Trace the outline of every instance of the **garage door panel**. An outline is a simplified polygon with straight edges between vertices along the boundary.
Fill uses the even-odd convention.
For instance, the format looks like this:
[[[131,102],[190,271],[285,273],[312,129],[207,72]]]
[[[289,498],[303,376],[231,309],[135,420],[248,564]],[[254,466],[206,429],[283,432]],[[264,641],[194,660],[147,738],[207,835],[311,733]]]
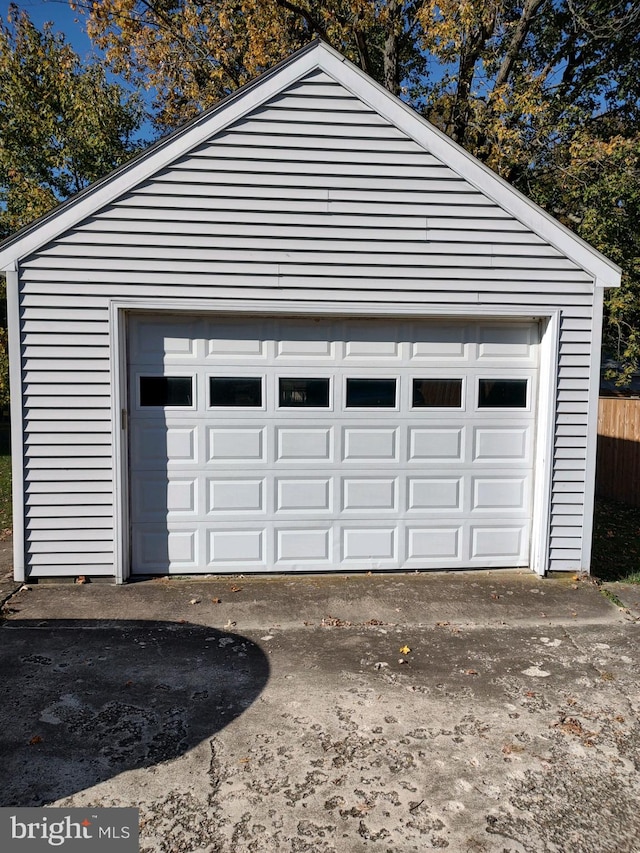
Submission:
[[[423,463],[436,462],[440,465],[443,461],[452,462],[462,462],[464,458],[465,436],[465,428],[461,426],[445,427],[409,427],[409,461]]]
[[[352,511],[384,510],[391,511],[397,511],[398,477],[374,478],[343,477],[342,482],[342,510],[347,512]]]
[[[430,526],[422,525],[416,526],[408,525],[406,529],[406,556],[408,561],[431,562],[435,560],[457,561],[461,560],[461,550],[463,531],[461,526]]]
[[[333,528],[301,528],[299,529],[276,529],[275,534],[275,562],[279,565],[309,563],[317,567],[318,563],[323,563],[329,566],[333,555]]]
[[[528,426],[506,426],[502,427],[492,426],[474,427],[473,461],[496,463],[528,462],[531,456],[532,434],[532,429]]]
[[[342,528],[342,560],[345,562],[366,560],[368,566],[371,561],[375,565],[379,562],[388,561],[392,562],[397,561],[397,530],[395,526],[355,526]]]
[[[407,480],[407,510],[414,512],[448,512],[462,510],[463,486],[463,477],[417,477],[409,476]]]
[[[333,510],[333,477],[299,477],[295,478],[275,476],[276,503],[275,512],[296,512],[300,511],[329,512]]]
[[[354,362],[358,363],[362,360],[390,361],[394,362],[400,359],[402,354],[402,345],[396,324],[375,325],[364,323],[352,323],[346,322],[344,330],[344,363]]]
[[[140,427],[133,432],[132,441],[132,453],[133,465],[134,469],[157,468],[166,468],[168,463],[198,463],[198,429],[196,425],[169,426],[164,422],[153,420],[140,421]]]
[[[225,513],[266,513],[266,483],[264,478],[246,479],[236,477],[229,479],[207,479],[207,491],[208,497],[207,512],[216,514]]]
[[[297,426],[293,427],[275,427],[276,462],[294,462],[305,461],[332,462],[334,455],[334,428],[330,426],[311,427],[307,426]]]
[[[145,327],[145,334],[133,338],[131,356],[133,361],[139,364],[151,363],[156,364],[162,364],[166,358],[183,360],[187,362],[196,358],[198,353],[197,331],[192,320],[170,322],[165,320],[148,322]]]
[[[151,524],[142,524],[137,532],[134,542],[133,557],[139,570],[144,573],[152,573],[182,570],[192,572],[197,570],[201,564],[199,558],[199,540],[202,532],[194,527],[187,529],[168,529],[167,525]]]
[[[207,427],[207,462],[221,462],[252,463],[266,461],[266,427],[241,427],[235,426],[221,427]]]
[[[210,360],[221,361],[235,361],[238,357],[260,360],[266,359],[267,355],[269,328],[265,323],[258,324],[227,319],[208,325],[205,346],[206,357]]]
[[[135,572],[215,572],[364,570],[414,568],[457,568],[528,565],[535,421],[537,324],[522,324],[514,330],[497,323],[313,320],[214,320],[198,317],[191,326],[195,337],[187,347],[183,338],[190,323],[165,324],[145,317],[132,323],[131,403],[130,424],[132,559]],[[148,374],[193,377],[193,405],[135,408],[142,359],[159,356],[164,363]],[[478,407],[479,380],[513,378],[527,381],[526,408]],[[259,395],[231,385],[234,377],[261,389]],[[218,405],[211,407],[211,376],[226,379],[216,386]],[[416,398],[415,378],[420,380],[420,396]],[[327,380],[319,393],[317,379]]]
[[[132,500],[138,509],[138,517],[143,521],[157,521],[158,517],[163,516],[170,518],[176,514],[195,514],[198,509],[198,480],[194,477],[170,479],[166,473],[140,472],[132,479]]]
[[[323,363],[327,361],[333,361],[336,356],[336,342],[327,335],[327,330],[325,326],[317,323],[301,322],[285,324],[280,326],[278,339],[275,341],[274,352],[276,360],[285,363],[290,363],[293,359],[295,363],[301,362],[305,365],[319,360]]]
[[[495,325],[480,325],[479,329],[477,358],[481,363],[498,362],[504,364],[505,360],[512,360],[524,364],[535,365],[537,353],[537,328],[532,325],[513,325],[497,324]]]
[[[474,511],[485,510],[489,511],[500,510],[504,512],[523,512],[528,510],[528,479],[522,475],[515,477],[472,477],[472,485],[473,503],[472,507]]]
[[[207,533],[207,562],[210,567],[225,565],[246,565],[258,568],[263,568],[267,566],[266,549],[266,532],[264,528],[242,529],[226,528],[222,525],[218,528],[208,528]]]
[[[342,432],[343,440],[342,459],[347,462],[355,461],[376,463],[383,461],[389,462],[398,460],[398,428],[392,427],[344,427]]]
[[[516,561],[525,560],[527,556],[526,552],[528,525],[524,524],[519,525],[471,524],[471,559],[476,560],[488,561],[489,566],[492,560],[502,560],[506,558]]]
[[[451,325],[446,324],[439,325],[414,324],[411,329],[410,358],[413,362],[439,363],[450,361],[458,363],[469,359],[468,331],[467,327],[459,324]]]

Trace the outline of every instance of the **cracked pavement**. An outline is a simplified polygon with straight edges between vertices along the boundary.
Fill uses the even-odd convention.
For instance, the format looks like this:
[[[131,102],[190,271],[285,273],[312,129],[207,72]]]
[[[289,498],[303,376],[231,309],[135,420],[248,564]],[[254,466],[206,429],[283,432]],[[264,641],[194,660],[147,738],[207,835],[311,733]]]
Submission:
[[[2,805],[138,806],[141,820],[140,849],[146,853],[286,851],[399,853],[440,849],[469,853],[638,853],[640,833],[640,677],[638,673],[638,603],[640,588],[616,591],[630,609],[616,608],[593,583],[568,576],[540,579],[526,572],[499,572],[248,578],[159,579],[118,587],[107,584],[43,584],[19,591],[5,605],[0,648],[0,672],[7,695],[1,707]]]

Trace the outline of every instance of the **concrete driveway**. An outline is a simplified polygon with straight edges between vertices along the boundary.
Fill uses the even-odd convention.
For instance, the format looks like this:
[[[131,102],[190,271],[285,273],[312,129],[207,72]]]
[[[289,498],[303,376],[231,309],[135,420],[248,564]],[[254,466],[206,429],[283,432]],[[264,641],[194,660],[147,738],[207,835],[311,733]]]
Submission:
[[[18,592],[6,602],[0,647],[0,676],[6,692],[0,711],[1,805],[136,806],[141,810],[141,851],[233,853],[283,851],[399,853],[443,849],[463,853],[636,853],[640,848],[640,685],[638,646],[640,589],[621,589],[630,610],[616,608],[594,584],[565,577],[542,580],[526,572],[496,572],[143,581],[120,588],[107,584],[41,584]]]

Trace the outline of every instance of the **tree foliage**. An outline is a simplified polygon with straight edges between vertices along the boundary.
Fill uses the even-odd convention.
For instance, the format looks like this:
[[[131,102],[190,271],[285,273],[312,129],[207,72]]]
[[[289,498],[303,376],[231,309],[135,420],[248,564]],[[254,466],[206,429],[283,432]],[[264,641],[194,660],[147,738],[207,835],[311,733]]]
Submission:
[[[640,238],[637,226],[640,200],[640,3],[630,0],[214,0],[69,0],[74,7],[86,13],[87,30],[116,76],[151,93],[153,121],[159,134],[177,126],[319,35],[546,209],[624,267],[624,286],[608,294],[605,343],[629,372],[640,357]],[[96,86],[105,106],[112,104],[105,147],[90,153],[96,168],[80,170],[85,180],[119,157],[116,142],[128,139],[132,114],[120,91],[109,89],[101,69],[79,67],[64,43],[49,30],[40,35],[18,17],[13,35],[3,31],[3,55],[42,56],[36,70],[25,57],[13,69],[26,86],[18,86],[20,113],[31,113],[34,102],[28,95],[32,79],[38,83],[33,98],[48,104],[48,76],[59,65],[78,85]],[[33,212],[75,188],[72,180],[60,183],[61,165],[50,168],[45,157],[43,174],[36,155],[12,177],[16,186],[28,181]],[[27,127],[28,149],[35,155],[43,137],[52,138],[48,119]],[[73,132],[54,149],[81,155]],[[54,115],[75,114],[68,103]]]
[[[138,96],[129,94],[118,84],[107,80],[105,68],[98,62],[85,66],[62,35],[54,33],[50,24],[40,31],[32,23],[27,14],[11,5],[6,23],[0,19],[0,236],[5,236],[53,207],[57,203],[105,174],[129,156],[136,147],[131,138],[143,119]]]

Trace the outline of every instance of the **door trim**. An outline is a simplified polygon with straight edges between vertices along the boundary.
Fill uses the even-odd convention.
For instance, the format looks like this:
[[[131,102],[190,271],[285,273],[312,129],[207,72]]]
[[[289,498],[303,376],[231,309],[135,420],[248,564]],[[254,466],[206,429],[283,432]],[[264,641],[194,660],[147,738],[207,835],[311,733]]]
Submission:
[[[529,568],[540,575],[546,574],[548,568],[552,467],[548,462],[553,459],[555,398],[560,322],[560,309],[554,309],[528,314],[517,308],[480,305],[462,306],[438,306],[410,303],[400,307],[394,302],[349,304],[332,301],[236,300],[223,299],[191,300],[130,298],[110,300],[110,339],[113,356],[111,367],[112,395],[112,447],[114,463],[114,514],[115,578],[117,584],[125,583],[131,575],[131,547],[129,493],[129,447],[127,418],[128,314],[143,313],[171,316],[177,314],[292,316],[356,316],[360,319],[374,318],[423,319],[451,317],[470,320],[538,320],[541,324],[539,351],[536,445],[534,453],[534,487]],[[543,464],[539,463],[541,452]]]

